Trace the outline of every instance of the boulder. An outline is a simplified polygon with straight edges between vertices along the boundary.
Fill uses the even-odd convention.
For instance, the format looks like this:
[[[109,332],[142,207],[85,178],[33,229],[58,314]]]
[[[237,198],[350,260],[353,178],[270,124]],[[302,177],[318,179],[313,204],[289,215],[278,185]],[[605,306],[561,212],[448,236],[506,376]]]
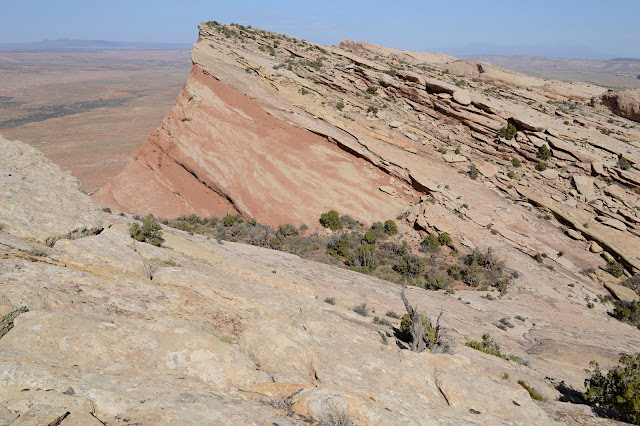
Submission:
[[[595,191],[593,179],[589,177],[582,175],[573,175],[573,182],[575,186],[578,193],[585,195],[589,199],[593,199],[595,196]]]
[[[640,122],[640,89],[636,89],[634,90],[625,90],[623,91],[609,90],[591,101],[591,106],[602,105],[609,109],[614,114],[633,121]]]
[[[609,196],[615,199],[622,201],[624,201],[626,197],[626,194],[624,190],[619,186],[615,184],[613,184],[604,188],[604,193]]]
[[[621,221],[617,219],[602,216],[598,216],[596,219],[600,221],[603,225],[606,225],[619,230],[622,231],[626,231],[627,229],[626,225]]]
[[[573,229],[567,229],[566,234],[571,238],[575,240],[584,241],[585,239],[583,235],[580,232]]]
[[[479,162],[479,164],[477,164],[478,171],[484,176],[488,178],[489,178],[497,174],[498,170],[498,168],[494,165],[490,163],[484,162]]]
[[[524,130],[536,132],[544,132],[547,128],[543,121],[542,116],[538,113],[534,112],[531,110],[522,110],[512,114],[511,119],[516,127],[520,130]]]
[[[591,241],[588,246],[589,250],[590,251],[594,253],[600,253],[604,250],[603,249],[597,242],[593,241]]]
[[[465,106],[470,105],[471,103],[471,99],[468,91],[464,89],[457,89],[453,94],[453,100],[459,104]]]
[[[605,173],[604,169],[604,165],[603,163],[599,161],[596,161],[591,163],[592,172],[596,174],[597,175],[602,175]]]
[[[390,186],[380,186],[379,189],[383,192],[393,196],[398,196],[397,190],[394,187]]]
[[[467,161],[467,159],[465,156],[454,154],[443,154],[442,156],[446,162],[450,163],[463,162]]]
[[[426,88],[430,91],[434,93],[447,93],[452,94],[459,89],[455,86],[450,84],[434,78],[425,78],[425,82]]]
[[[610,283],[606,282],[604,285],[606,289],[610,292],[613,297],[621,301],[626,302],[634,302],[640,300],[640,296],[636,292],[631,289],[618,284]]]
[[[547,169],[539,173],[544,178],[550,180],[554,180],[558,179],[559,175],[559,173],[554,169]]]

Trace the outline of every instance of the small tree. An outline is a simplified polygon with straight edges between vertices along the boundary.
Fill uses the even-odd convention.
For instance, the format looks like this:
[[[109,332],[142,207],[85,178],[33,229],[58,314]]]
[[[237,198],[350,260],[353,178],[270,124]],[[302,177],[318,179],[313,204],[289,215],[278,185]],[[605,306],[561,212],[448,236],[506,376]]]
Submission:
[[[343,225],[340,219],[339,213],[335,210],[331,210],[326,213],[322,213],[320,218],[320,222],[322,226],[329,229],[334,230],[342,229]]]
[[[499,131],[499,136],[504,139],[511,140],[515,137],[517,133],[517,129],[516,128],[512,123],[508,123],[507,127],[502,127]]]
[[[619,359],[619,366],[610,370],[606,375],[602,373],[597,362],[592,361],[591,366],[593,370],[585,381],[586,392],[582,395],[586,402],[603,410],[605,415],[619,420],[636,424],[640,424],[640,354],[635,357],[624,355]]]
[[[447,245],[451,243],[452,242],[452,238],[450,236],[447,232],[441,232],[438,237],[438,241],[440,245]]]
[[[545,161],[551,158],[551,152],[549,148],[546,144],[544,144],[539,147],[537,155],[538,158]]]
[[[374,232],[370,231],[367,231],[364,235],[362,239],[362,243],[369,244],[375,244],[375,241],[376,243],[378,237],[377,236]]]
[[[159,247],[163,241],[162,235],[163,236],[162,228],[153,215],[150,214],[143,218],[142,219],[142,227],[136,222],[134,222],[129,225],[129,231],[131,238],[141,242],[145,242]]]
[[[387,235],[392,236],[397,234],[398,233],[398,229],[396,223],[392,220],[390,219],[385,221],[384,226],[384,231]]]

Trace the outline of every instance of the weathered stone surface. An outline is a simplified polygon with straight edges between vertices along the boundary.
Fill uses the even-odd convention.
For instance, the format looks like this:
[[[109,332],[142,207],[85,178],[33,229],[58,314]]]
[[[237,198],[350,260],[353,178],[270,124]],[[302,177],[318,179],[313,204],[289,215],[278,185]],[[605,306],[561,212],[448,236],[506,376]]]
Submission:
[[[626,231],[627,228],[625,224],[621,221],[617,219],[606,217],[599,217],[595,218],[597,219],[603,224],[622,231]]]
[[[468,160],[465,156],[456,154],[443,154],[442,156],[445,161],[449,163],[453,163],[462,162],[468,161]]]
[[[518,111],[514,111],[514,113],[511,117],[517,128],[524,130],[532,131],[537,132],[544,132],[546,129],[546,125],[544,124],[542,116],[538,113],[526,110],[520,110]]]
[[[609,196],[618,200],[623,201],[628,197],[624,190],[619,186],[614,184],[612,185],[606,186],[604,189],[605,194]]]
[[[559,173],[554,169],[547,169],[541,172],[540,171],[540,175],[546,179],[550,180],[554,180],[558,179],[559,175]]]
[[[498,172],[498,168],[495,166],[489,163],[485,162],[480,162],[476,165],[480,173],[484,176],[488,178],[492,177]]]
[[[5,225],[4,230],[16,236],[45,242],[50,238],[61,236],[76,231],[101,228],[100,212],[97,206],[81,192],[78,180],[49,161],[37,150],[25,144],[0,138],[0,149],[3,158],[0,162],[0,212],[0,222]],[[51,189],[54,184],[55,190]]]
[[[577,191],[581,194],[586,196],[588,200],[595,197],[595,190],[593,180],[592,178],[582,175],[574,175],[572,178]]]
[[[603,249],[597,242],[593,241],[592,240],[589,244],[589,250],[594,253],[600,253],[604,250]]]
[[[640,89],[628,90],[623,91],[609,90],[601,95],[599,98],[592,100],[592,105],[603,105],[611,110],[615,114],[628,119],[638,122],[640,122]]]
[[[464,89],[459,89],[455,91],[454,91],[452,96],[453,100],[459,104],[464,106],[472,104],[471,103],[471,98],[468,91]]]
[[[604,165],[603,163],[599,161],[594,161],[596,162],[592,162],[592,169],[594,173],[598,175],[602,175],[605,173],[604,169]]]
[[[445,93],[452,94],[459,89],[455,86],[434,78],[425,78],[425,82],[427,89],[435,93]]]
[[[640,300],[640,296],[636,292],[631,289],[618,284],[610,283],[604,283],[604,285],[616,299],[626,302],[634,302]]]
[[[573,229],[567,229],[566,234],[573,239],[576,240],[584,241],[585,239],[583,235],[579,232]]]

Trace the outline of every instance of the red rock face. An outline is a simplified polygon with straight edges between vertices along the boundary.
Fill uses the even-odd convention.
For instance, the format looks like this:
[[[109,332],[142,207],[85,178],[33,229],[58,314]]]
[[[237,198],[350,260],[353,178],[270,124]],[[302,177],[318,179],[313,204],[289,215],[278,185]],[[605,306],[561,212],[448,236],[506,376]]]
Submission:
[[[194,213],[204,217],[240,213],[266,224],[299,223],[315,224],[321,212],[333,209],[365,221],[379,220],[397,215],[402,209],[403,202],[398,198],[382,192],[379,187],[388,183],[389,177],[380,170],[342,150],[319,135],[285,123],[268,114],[258,103],[224,85],[195,64],[191,73],[174,106],[165,119],[161,128],[153,132],[144,146],[135,153],[134,160],[113,180],[94,195],[94,199],[103,205],[128,212],[142,214],[151,213],[164,219]]]

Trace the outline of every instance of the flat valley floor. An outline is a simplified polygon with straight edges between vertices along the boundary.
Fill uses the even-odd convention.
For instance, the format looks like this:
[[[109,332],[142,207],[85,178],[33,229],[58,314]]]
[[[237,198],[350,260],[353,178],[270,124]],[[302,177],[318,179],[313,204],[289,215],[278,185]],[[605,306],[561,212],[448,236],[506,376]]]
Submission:
[[[157,50],[113,51],[95,52],[0,52],[0,135],[13,140],[20,140],[39,149],[50,159],[79,178],[86,193],[94,191],[120,172],[131,160],[132,153],[143,145],[151,131],[158,127],[166,113],[175,103],[176,96],[191,69],[191,58],[188,50]]]

